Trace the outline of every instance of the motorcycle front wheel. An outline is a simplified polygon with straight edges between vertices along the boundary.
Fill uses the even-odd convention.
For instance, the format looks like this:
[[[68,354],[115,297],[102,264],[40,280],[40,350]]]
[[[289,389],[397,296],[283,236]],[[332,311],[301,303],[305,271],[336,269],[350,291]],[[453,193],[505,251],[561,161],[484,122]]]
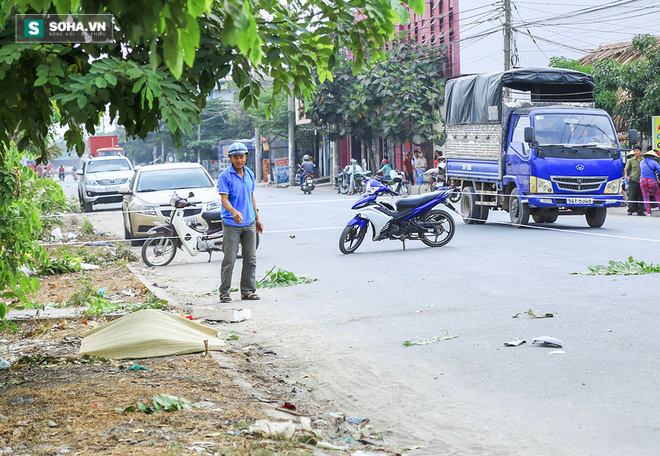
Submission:
[[[142,247],[141,253],[144,263],[149,266],[165,266],[171,262],[175,256],[177,247],[175,239],[171,237],[155,234],[146,239]]]
[[[433,210],[426,215],[422,223],[426,230],[419,234],[422,241],[425,245],[432,247],[440,247],[446,245],[453,237],[455,230],[455,223],[449,213],[442,210]]]
[[[365,237],[368,228],[366,224],[362,227],[359,225],[347,225],[342,232],[339,241],[339,248],[342,253],[347,254],[354,253],[361,244]]]
[[[457,189],[449,195],[449,201],[455,203],[459,202],[461,199],[461,192]]]
[[[349,181],[346,176],[347,175],[343,175],[339,178],[338,185],[338,192],[341,194],[347,194],[349,190]]]
[[[410,195],[412,191],[411,185],[408,183],[404,183],[400,185],[399,192],[402,197],[406,197]]]

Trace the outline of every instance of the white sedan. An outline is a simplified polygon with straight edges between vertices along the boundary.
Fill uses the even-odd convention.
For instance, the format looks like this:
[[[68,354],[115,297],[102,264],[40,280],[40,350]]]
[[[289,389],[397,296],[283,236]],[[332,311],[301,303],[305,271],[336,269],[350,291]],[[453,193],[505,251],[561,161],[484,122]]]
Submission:
[[[219,209],[221,204],[218,190],[208,172],[199,163],[169,163],[165,164],[143,166],[138,169],[127,187],[119,191],[124,194],[122,203],[125,237],[128,241],[148,237],[148,230],[160,222],[166,222],[172,213],[172,208],[169,203],[172,196],[175,192],[181,197],[188,198],[190,191],[195,195],[188,200],[196,206],[185,209],[184,216],[196,216],[198,223],[202,223],[201,212]],[[134,245],[140,242],[134,241]]]

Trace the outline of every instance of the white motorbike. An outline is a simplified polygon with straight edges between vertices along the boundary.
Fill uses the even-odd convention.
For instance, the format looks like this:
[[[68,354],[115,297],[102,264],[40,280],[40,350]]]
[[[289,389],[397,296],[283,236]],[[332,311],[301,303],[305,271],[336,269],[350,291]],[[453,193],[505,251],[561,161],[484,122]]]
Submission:
[[[213,251],[222,251],[223,235],[223,227],[221,217],[221,209],[203,212],[201,216],[205,223],[199,225],[195,216],[185,217],[185,209],[195,205],[174,193],[170,201],[171,205],[175,208],[167,222],[159,224],[148,231],[150,235],[143,244],[141,253],[143,261],[149,266],[164,266],[168,264],[174,259],[177,249],[185,249],[190,255],[195,256],[200,252],[208,252],[210,263]],[[257,233],[256,244],[258,249],[259,241],[259,235]],[[194,197],[194,193],[190,192],[188,198]],[[241,257],[241,247],[237,256]]]

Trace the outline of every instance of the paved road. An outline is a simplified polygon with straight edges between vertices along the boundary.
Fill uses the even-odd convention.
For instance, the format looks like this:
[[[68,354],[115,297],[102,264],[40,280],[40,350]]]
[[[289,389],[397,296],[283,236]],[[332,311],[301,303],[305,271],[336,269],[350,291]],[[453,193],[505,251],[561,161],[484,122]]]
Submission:
[[[320,188],[310,196],[296,190],[259,187],[257,197],[266,229],[258,254],[260,278],[273,266],[320,279],[312,284],[279,289],[260,290],[263,300],[250,305],[254,319],[233,326],[245,342],[259,342],[298,363],[313,377],[298,380],[348,413],[368,416],[397,446],[422,445],[412,455],[622,455],[655,455],[660,445],[660,427],[657,350],[659,345],[658,275],[626,276],[586,276],[572,273],[586,272],[588,266],[634,257],[647,262],[660,263],[660,217],[626,217],[621,210],[613,211],[602,229],[589,229],[583,217],[560,217],[557,223],[543,228],[514,229],[506,225],[507,213],[492,213],[488,225],[468,226],[458,220],[456,236],[446,247],[433,249],[411,241],[404,252],[399,241],[371,242],[368,238],[354,255],[341,255],[337,246],[339,233],[351,215],[351,198]],[[218,298],[200,295],[217,289],[220,254],[209,264],[206,256],[191,257],[180,252],[171,265],[161,269],[140,268],[147,280],[168,285],[167,292],[183,302],[210,303]],[[532,345],[533,338],[546,335],[564,340],[561,350]],[[121,216],[107,212],[96,216],[114,232],[121,233]],[[402,343],[448,334],[458,338],[425,345],[406,347]],[[511,316],[531,309],[538,314],[553,313],[555,318],[537,319]],[[519,337],[528,341],[517,349],[504,347],[503,342]]]

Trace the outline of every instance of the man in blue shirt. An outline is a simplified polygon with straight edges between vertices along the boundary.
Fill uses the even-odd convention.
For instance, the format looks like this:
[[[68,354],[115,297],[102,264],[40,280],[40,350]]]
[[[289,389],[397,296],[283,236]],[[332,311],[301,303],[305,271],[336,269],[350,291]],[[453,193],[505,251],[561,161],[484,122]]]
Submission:
[[[220,302],[231,302],[231,297],[229,293],[234,265],[238,253],[239,243],[242,247],[242,269],[240,286],[241,300],[260,300],[259,296],[255,294],[256,288],[256,246],[257,234],[263,233],[263,225],[259,218],[254,195],[255,183],[255,176],[252,170],[245,166],[248,151],[245,145],[241,143],[233,143],[227,151],[232,164],[219,175],[218,186],[222,204],[221,214],[223,223],[223,258],[221,269]]]

